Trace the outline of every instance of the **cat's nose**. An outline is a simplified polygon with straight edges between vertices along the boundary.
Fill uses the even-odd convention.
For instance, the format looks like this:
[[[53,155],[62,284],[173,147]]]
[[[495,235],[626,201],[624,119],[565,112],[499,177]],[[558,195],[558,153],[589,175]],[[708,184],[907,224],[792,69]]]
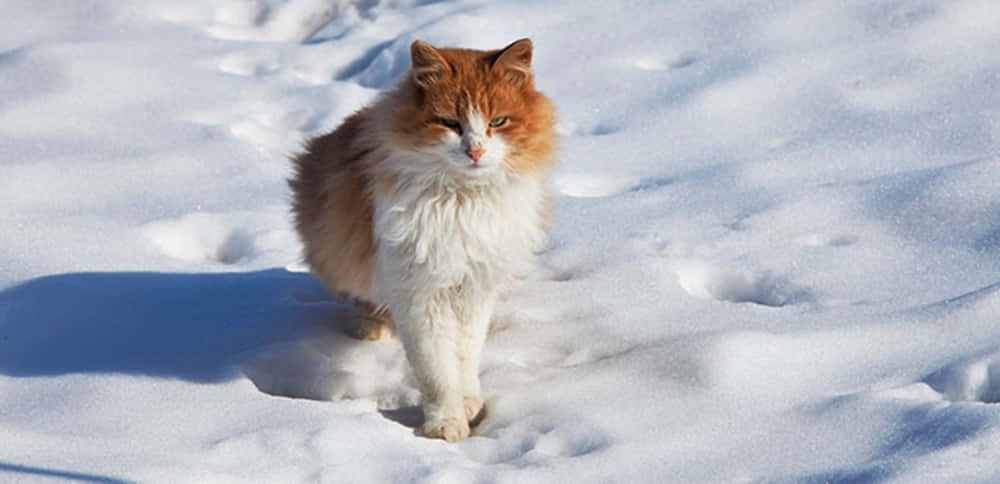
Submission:
[[[478,162],[478,161],[485,151],[482,146],[471,146],[466,149],[467,154],[474,162]]]

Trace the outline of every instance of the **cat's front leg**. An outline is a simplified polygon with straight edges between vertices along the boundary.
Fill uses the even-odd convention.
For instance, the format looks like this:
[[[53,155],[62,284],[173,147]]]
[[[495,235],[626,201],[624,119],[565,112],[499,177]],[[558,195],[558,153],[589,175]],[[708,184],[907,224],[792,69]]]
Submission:
[[[463,439],[469,435],[470,429],[464,410],[462,385],[458,355],[459,333],[456,315],[450,302],[440,294],[427,294],[420,291],[404,291],[397,300],[392,303],[394,314],[405,314],[396,318],[396,328],[419,384],[422,395],[422,408],[425,420],[420,430],[422,435],[431,438],[438,438],[453,442]]]
[[[497,297],[497,291],[489,291],[463,302],[459,326],[458,354],[459,358],[463,397],[463,404],[465,415],[471,426],[475,426],[485,417],[484,402],[482,397],[479,375],[481,356]]]

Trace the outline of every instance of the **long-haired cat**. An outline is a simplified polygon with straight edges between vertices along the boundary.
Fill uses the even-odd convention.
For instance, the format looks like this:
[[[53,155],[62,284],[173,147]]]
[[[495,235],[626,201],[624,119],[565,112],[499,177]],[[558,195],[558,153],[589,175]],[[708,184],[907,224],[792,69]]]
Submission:
[[[411,46],[412,67],[404,79],[371,105],[352,115],[331,133],[314,138],[294,161],[297,174],[290,181],[296,227],[305,245],[305,258],[313,273],[331,290],[354,301],[359,313],[353,336],[364,339],[381,339],[396,330],[420,386],[425,421],[420,430],[424,436],[454,441],[465,438],[484,408],[478,375],[480,356],[499,291],[543,244],[547,213],[546,180],[556,138],[552,105],[534,86],[531,68],[532,42],[524,38],[495,51],[435,47],[418,39]]]

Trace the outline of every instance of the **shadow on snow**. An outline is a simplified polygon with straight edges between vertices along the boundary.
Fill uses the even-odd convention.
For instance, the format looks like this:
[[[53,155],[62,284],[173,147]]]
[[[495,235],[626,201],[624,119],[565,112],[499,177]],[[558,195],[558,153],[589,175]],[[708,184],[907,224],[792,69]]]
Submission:
[[[238,377],[240,363],[256,350],[275,344],[292,342],[340,331],[350,312],[346,305],[331,299],[322,286],[309,275],[275,269],[249,273],[185,274],[157,273],[73,273],[43,277],[0,291],[0,373],[12,376],[41,376],[88,372],[145,374],[202,382],[223,381]]]
[[[19,477],[30,478],[48,478],[79,482],[85,482],[103,484],[125,484],[131,482],[117,478],[94,474],[90,474],[71,471],[43,468],[9,463],[0,461],[0,478],[5,474],[20,474]]]

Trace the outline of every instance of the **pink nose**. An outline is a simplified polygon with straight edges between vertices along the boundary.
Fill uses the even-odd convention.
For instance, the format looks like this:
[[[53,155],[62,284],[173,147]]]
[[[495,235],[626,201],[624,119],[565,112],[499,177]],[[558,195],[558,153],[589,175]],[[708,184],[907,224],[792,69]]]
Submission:
[[[471,146],[466,149],[467,154],[473,161],[478,162],[478,161],[485,151],[481,146]]]

